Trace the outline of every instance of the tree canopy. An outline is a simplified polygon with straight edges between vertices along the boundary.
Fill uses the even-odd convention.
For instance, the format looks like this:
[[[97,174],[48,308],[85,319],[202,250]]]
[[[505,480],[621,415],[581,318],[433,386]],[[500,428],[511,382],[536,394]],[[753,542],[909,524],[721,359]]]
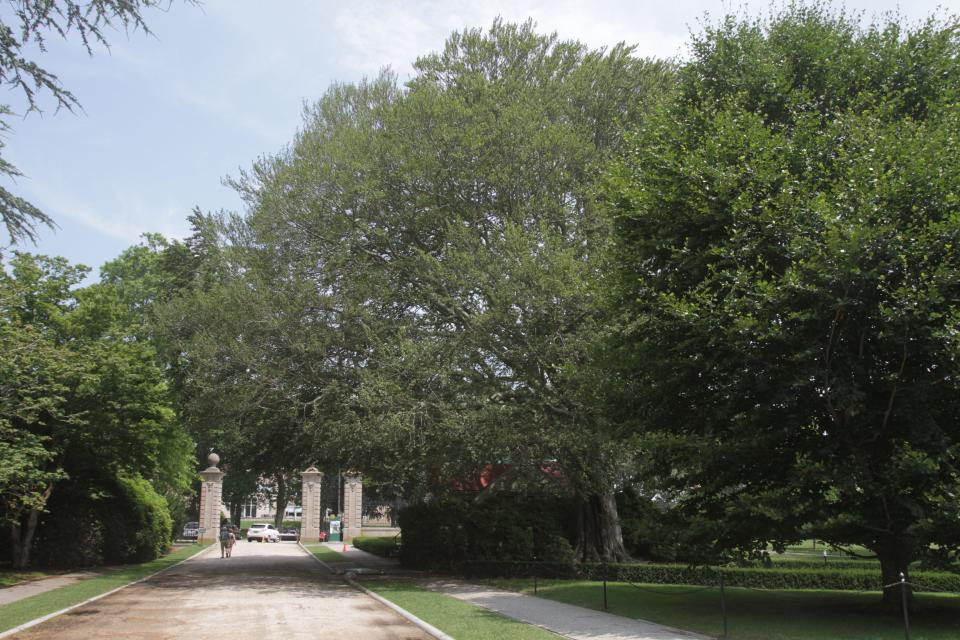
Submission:
[[[611,298],[625,312],[608,354],[623,378],[618,400],[632,416],[658,481],[678,491],[677,509],[703,525],[692,529],[703,546],[751,550],[797,538],[804,532],[840,545],[862,544],[879,555],[887,584],[932,543],[957,547],[960,434],[960,308],[958,177],[958,39],[955,27],[934,20],[910,29],[894,21],[869,24],[818,5],[792,5],[762,21],[728,17],[693,39],[693,58],[680,72],[677,95],[639,128],[611,178],[608,193],[615,215],[618,272]]]
[[[182,494],[189,481],[191,443],[175,419],[168,388],[152,345],[135,337],[129,330],[128,313],[113,286],[98,284],[76,289],[87,268],[72,266],[63,260],[18,253],[9,262],[9,271],[0,272],[0,380],[0,457],[3,519],[10,532],[15,566],[27,566],[40,515],[46,512],[51,499],[90,504],[121,494],[124,487],[140,487],[135,491],[142,496],[144,479],[160,494],[172,497]]]
[[[509,461],[518,475],[541,476],[544,462],[560,460],[567,480],[586,503],[601,495],[607,500],[585,522],[602,520],[611,537],[582,546],[586,555],[622,556],[611,497],[616,474],[615,451],[604,438],[602,413],[587,401],[583,368],[601,311],[593,297],[609,228],[592,191],[601,170],[622,142],[622,125],[637,122],[671,82],[670,65],[639,59],[623,44],[605,51],[535,33],[532,24],[514,25],[496,21],[491,28],[452,34],[443,51],[417,60],[415,76],[402,88],[389,71],[357,84],[337,85],[306,111],[304,127],[288,150],[260,161],[234,182],[250,206],[245,219],[220,218],[227,279],[215,289],[169,308],[169,334],[188,324],[192,341],[184,344],[196,388],[221,398],[236,394],[227,423],[253,425],[247,440],[260,452],[300,450],[303,437],[314,444],[314,454],[381,471],[394,483],[442,492],[486,463]],[[206,309],[200,318],[188,319],[184,309]]]

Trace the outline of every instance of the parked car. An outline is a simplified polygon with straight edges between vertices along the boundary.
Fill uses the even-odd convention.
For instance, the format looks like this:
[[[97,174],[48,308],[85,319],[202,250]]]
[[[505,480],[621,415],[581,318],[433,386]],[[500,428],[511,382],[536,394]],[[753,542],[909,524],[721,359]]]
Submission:
[[[299,530],[294,528],[287,528],[280,531],[280,539],[284,541],[298,541],[300,536]]]
[[[247,530],[246,537],[248,542],[255,541],[280,542],[280,534],[274,525],[259,523],[253,525]]]
[[[182,538],[185,539],[196,540],[199,536],[199,522],[187,522],[184,526],[182,534]]]

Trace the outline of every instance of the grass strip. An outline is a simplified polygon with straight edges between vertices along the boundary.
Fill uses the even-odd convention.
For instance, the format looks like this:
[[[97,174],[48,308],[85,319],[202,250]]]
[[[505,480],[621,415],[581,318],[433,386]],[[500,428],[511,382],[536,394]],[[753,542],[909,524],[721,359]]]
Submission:
[[[822,590],[791,590],[761,591],[729,587],[726,591],[729,637],[735,640],[899,640],[904,637],[903,619],[899,613],[884,609],[879,592],[858,593]],[[608,612],[631,618],[647,620],[670,626],[719,637],[723,631],[719,588],[701,591],[686,585],[642,585],[638,588],[626,583],[607,583]],[[913,640],[954,640],[960,636],[960,596],[952,594],[924,594],[916,595],[910,619]],[[598,582],[549,580],[539,582],[538,596],[591,609],[603,610],[603,586]],[[494,586],[533,595],[533,580],[489,580]]]
[[[315,543],[302,545],[308,550],[321,560],[327,563],[337,563],[350,562],[349,558],[321,543]]]
[[[0,588],[11,586],[24,582],[30,581],[46,577],[52,575],[56,575],[55,573],[51,573],[39,571],[29,571],[25,572],[19,571],[0,571]]]
[[[128,565],[82,581],[1,606],[0,607],[0,632],[4,631],[76,604],[167,568],[205,549],[207,545],[198,544],[179,549],[167,555],[149,562],[137,565]]]
[[[461,601],[447,595],[430,591],[405,582],[365,580],[362,585],[458,640],[556,640],[559,636],[540,628],[510,619],[488,610]]]

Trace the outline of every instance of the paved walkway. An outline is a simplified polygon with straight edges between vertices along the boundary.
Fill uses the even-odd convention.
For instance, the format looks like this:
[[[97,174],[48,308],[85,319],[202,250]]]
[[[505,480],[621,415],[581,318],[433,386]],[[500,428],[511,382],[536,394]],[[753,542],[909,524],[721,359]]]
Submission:
[[[309,557],[295,543],[263,544],[239,542],[231,559],[220,559],[218,548],[214,547],[163,573],[11,636],[20,640],[88,640],[92,639],[170,640],[186,638],[255,638],[259,640],[312,640],[322,637],[380,640],[427,640],[431,637],[391,610],[345,584]]]
[[[0,606],[55,589],[69,585],[79,581],[94,577],[101,574],[93,571],[87,572],[77,572],[41,578],[5,587],[0,589]]]
[[[426,587],[498,613],[507,617],[544,628],[565,637],[577,640],[707,640],[707,636],[688,631],[675,629],[647,621],[633,619],[523,594],[449,580],[430,580],[421,583]],[[350,562],[331,564],[334,568],[348,572],[360,568],[395,575],[403,573],[396,560],[385,559],[348,546],[345,554]],[[342,543],[326,543],[329,547],[342,553]]]
[[[646,621],[633,619],[518,593],[452,581],[431,581],[424,586],[470,603],[494,611],[510,618],[547,629],[565,637],[577,640],[705,640],[709,637],[690,632],[674,629]]]

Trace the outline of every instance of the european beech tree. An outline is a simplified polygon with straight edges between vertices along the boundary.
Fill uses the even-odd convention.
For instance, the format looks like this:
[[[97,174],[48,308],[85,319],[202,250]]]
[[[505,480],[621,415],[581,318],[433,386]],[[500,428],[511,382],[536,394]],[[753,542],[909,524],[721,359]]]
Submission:
[[[677,490],[677,510],[698,521],[701,545],[750,550],[799,538],[802,531],[837,545],[864,545],[879,557],[884,584],[894,583],[931,544],[955,550],[960,542],[960,289],[960,106],[960,62],[956,27],[934,20],[909,29],[894,20],[862,26],[859,17],[835,13],[819,5],[792,5],[762,21],[728,17],[693,39],[693,60],[681,70],[676,97],[640,127],[612,176],[607,194],[614,207],[619,271],[611,300],[625,312],[610,353],[625,414],[633,415],[647,455],[662,484]]]

